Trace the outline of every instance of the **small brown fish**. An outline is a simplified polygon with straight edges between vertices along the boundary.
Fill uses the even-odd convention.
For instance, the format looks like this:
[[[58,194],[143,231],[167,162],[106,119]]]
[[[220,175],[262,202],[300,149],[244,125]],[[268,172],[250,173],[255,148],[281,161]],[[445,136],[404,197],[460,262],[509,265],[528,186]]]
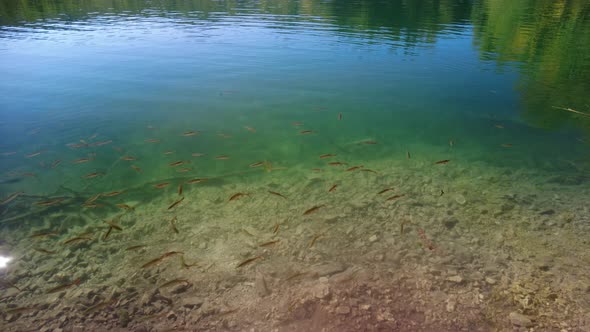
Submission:
[[[103,301],[93,306],[87,308],[84,312],[85,315],[91,314],[102,310],[103,309],[116,302],[118,300],[114,298],[112,299],[107,301]]]
[[[14,155],[18,152],[15,151],[11,151],[7,152],[4,152],[0,153],[1,156],[5,156]]]
[[[101,196],[106,197],[110,197],[119,195],[125,192],[126,191],[112,191],[114,192],[110,192],[101,194]]]
[[[121,216],[119,216],[110,221],[106,220],[103,220],[103,222],[107,224],[114,229],[119,230],[117,231],[122,231],[122,227],[121,227],[115,223],[115,222],[119,220]]]
[[[72,162],[72,163],[77,164],[86,163],[95,159],[91,158],[81,158],[73,161]]]
[[[192,170],[191,168],[179,168],[181,169],[176,169],[176,172],[180,173],[184,173],[188,172]]]
[[[190,285],[190,282],[186,279],[176,279],[166,282],[158,287],[158,289],[172,286],[177,285],[183,283],[187,284],[185,285]]]
[[[263,161],[259,161],[261,162],[257,162],[249,165],[249,167],[253,168],[263,166],[265,162]]]
[[[344,171],[353,171],[364,167],[364,165],[357,165],[359,166],[354,166],[347,169]]]
[[[511,144],[501,144],[502,147],[507,148],[511,148],[514,146]]]
[[[60,203],[65,199],[63,198],[56,198],[58,199],[46,200],[48,201],[35,202],[34,205],[41,206],[50,206],[55,205]]]
[[[315,131],[311,130],[304,130],[299,132],[301,133],[299,134],[303,135],[315,133]]]
[[[447,164],[451,161],[449,160],[441,160],[434,163],[435,164]]]
[[[181,184],[183,183],[179,184],[178,190],[178,194],[179,196],[182,195],[183,191],[183,184]]]
[[[37,310],[38,309],[34,306],[29,306],[31,307],[20,307],[12,308],[4,310],[5,313],[8,314],[12,315],[16,315],[31,311]]]
[[[253,257],[246,260],[240,263],[235,267],[238,268],[239,268],[251,263],[257,260],[262,258],[261,254],[260,256]]]
[[[52,169],[57,167],[60,163],[61,164],[62,161],[60,160],[55,160],[51,165],[51,167]]]
[[[100,146],[110,144],[114,141],[110,140],[106,140],[108,141],[104,141],[92,143],[87,146]]]
[[[238,193],[234,194],[230,197],[228,201],[231,201],[236,200],[244,196],[248,196],[251,194],[245,193]]]
[[[67,244],[75,243],[84,241],[93,240],[92,238],[83,236],[79,236],[67,240],[63,242],[64,245]]]
[[[148,143],[158,143],[161,141],[158,139],[146,139],[145,142]]]
[[[10,195],[6,198],[0,202],[0,206],[5,205],[16,199],[19,196],[25,193],[23,192],[16,192]]]
[[[166,151],[165,150],[163,154],[166,155],[170,155],[175,153],[175,151],[169,150]]]
[[[278,224],[277,222],[273,228],[273,234],[277,234],[279,230],[280,226],[279,222]]]
[[[454,145],[454,140],[449,140],[449,146],[452,148]]]
[[[134,170],[139,173],[142,173],[143,172],[141,168],[140,168],[135,165],[131,165],[130,167]]]
[[[120,158],[121,160],[128,161],[133,161],[137,160],[137,158],[130,156],[124,156]]]
[[[73,282],[62,285],[50,289],[45,293],[49,294],[59,292],[71,287],[75,285],[79,285],[81,281],[81,279],[79,278],[73,281]]]
[[[320,159],[324,159],[334,157],[338,155],[335,154],[324,154],[319,156]]]
[[[409,151],[407,151],[406,154],[408,160],[411,159],[411,156]]]
[[[93,203],[83,203],[82,206],[86,208],[94,208],[103,207],[104,205],[105,204]]]
[[[225,160],[229,159],[229,156],[225,155],[218,155],[220,156],[216,156],[215,159],[221,160]]]
[[[287,199],[287,197],[277,192],[273,191],[269,191],[271,190],[267,191],[272,194],[283,198],[283,199]]]
[[[200,134],[200,132],[198,131],[189,131],[182,133],[182,136],[188,137],[193,136]]]
[[[259,247],[264,247],[271,246],[281,241],[279,240],[272,240],[274,241],[270,241],[260,244]]]
[[[161,183],[153,185],[155,188],[160,189],[167,187],[170,183],[168,182],[165,182]]]
[[[390,197],[385,200],[387,201],[392,201],[405,196],[405,194],[397,194],[399,195],[395,195]]]
[[[301,122],[292,122],[292,125],[296,127],[302,126],[305,125]]]
[[[338,120],[342,120],[342,113],[339,113],[338,116]]]
[[[333,166],[341,166],[348,165],[348,164],[343,162],[337,161],[335,162],[329,162],[328,165]]]
[[[322,172],[322,169],[318,168],[313,168],[312,171],[317,172]]]
[[[190,163],[190,161],[177,161],[175,162],[169,163],[168,165],[172,167],[174,167]]]
[[[37,151],[39,152],[35,152],[30,154],[25,155],[26,158],[32,158],[40,155],[43,151]]]
[[[44,238],[56,236],[59,234],[56,232],[50,231],[48,232],[44,232],[36,233],[31,235],[30,238]]]
[[[116,206],[122,209],[127,210],[134,210],[135,208],[129,205],[125,204],[116,204]]]
[[[100,194],[97,194],[91,197],[87,200],[86,200],[84,204],[90,204],[94,202],[103,195],[101,194],[103,193],[98,193]]]
[[[89,179],[98,177],[103,176],[104,176],[104,173],[100,172],[96,172],[92,173],[82,176],[82,178]]]
[[[363,141],[358,143],[359,145],[363,144],[368,145],[373,145],[377,144],[377,142],[372,140],[366,140],[368,141]]]
[[[206,155],[207,154],[199,153],[192,153],[192,155],[191,153],[192,157],[201,157]]]
[[[329,192],[331,192],[335,190],[337,186],[337,184],[333,184],[335,185],[332,185],[328,191]]]
[[[324,204],[316,206],[315,206],[307,210],[302,214],[304,215],[308,215],[318,211],[321,208],[325,207],[327,205],[322,205]]]
[[[362,169],[361,172],[368,172],[376,174],[379,174],[375,171],[370,169]]]
[[[310,242],[310,244],[308,248],[309,248],[313,247],[315,243],[316,243],[319,238],[323,236],[323,232],[322,234],[318,234],[315,236],[314,236]]]
[[[382,194],[389,191],[393,190],[395,188],[388,188],[384,189],[377,193],[378,194]]]
[[[500,124],[497,124],[495,125],[494,126],[499,129],[504,129],[505,127],[504,126]]]
[[[184,196],[182,197],[178,200],[172,203],[168,208],[168,210],[170,210],[175,207],[179,204],[184,200]]]
[[[175,215],[173,218],[169,220],[169,223],[171,228],[174,232],[178,234],[179,232],[175,225],[176,220],[177,222],[177,218]]]
[[[145,268],[153,266],[158,264],[162,262],[165,258],[175,255],[179,254],[181,255],[184,253],[180,252],[172,251],[167,253],[166,253],[157,258],[150,261],[141,266],[143,267],[141,268]]]
[[[209,179],[205,178],[199,178],[195,179],[192,179],[186,182],[188,184],[195,184],[207,181]]]
[[[244,128],[249,131],[253,133],[256,133],[256,129],[255,129],[251,127],[245,126]]]
[[[107,231],[103,237],[103,241],[106,241],[108,238],[113,229],[113,227],[109,227]]]
[[[40,248],[33,248],[35,251],[40,252],[46,254],[54,254],[57,252],[55,251],[51,251],[46,249]]]
[[[134,245],[136,246],[131,246],[126,248],[125,250],[128,251],[132,251],[144,248],[147,246],[145,245]]]

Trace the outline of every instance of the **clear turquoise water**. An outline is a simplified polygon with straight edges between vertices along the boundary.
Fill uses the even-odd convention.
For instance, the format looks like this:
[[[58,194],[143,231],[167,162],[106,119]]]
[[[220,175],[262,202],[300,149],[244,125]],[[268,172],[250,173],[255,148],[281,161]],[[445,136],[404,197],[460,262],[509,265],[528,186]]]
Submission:
[[[331,169],[318,155],[330,153],[339,154],[335,160],[368,167],[405,161],[409,152],[413,161],[428,164],[447,159],[469,170],[470,165],[493,168],[499,173],[526,170],[543,178],[559,177],[579,191],[590,183],[590,47],[590,5],[585,1],[566,1],[562,6],[545,1],[333,1],[193,1],[174,2],[114,1],[5,1],[0,6],[0,194],[4,198],[17,191],[26,193],[2,211],[3,220],[28,211],[36,198],[65,195],[64,187],[87,195],[134,188],[134,193],[149,201],[163,199],[147,185],[177,178],[221,177],[236,173],[235,183],[265,183],[265,173],[248,165],[267,160],[275,167],[310,171],[314,168]],[[167,164],[178,160],[190,161],[188,173],[181,173]],[[81,178],[95,171],[105,175],[94,179]],[[72,161],[91,156],[92,162],[77,164]],[[181,136],[186,131],[200,131],[199,136]],[[82,209],[77,205],[63,208],[70,212]],[[125,155],[136,157],[134,162],[119,159]],[[368,140],[377,141],[375,145],[357,144]],[[226,161],[213,158],[220,155],[230,156]],[[144,173],[135,172],[130,165],[140,167]],[[314,134],[302,135],[302,130],[313,130]],[[157,139],[160,143],[145,143],[146,139]],[[108,206],[104,216],[116,209]],[[80,143],[91,146],[71,147]]]

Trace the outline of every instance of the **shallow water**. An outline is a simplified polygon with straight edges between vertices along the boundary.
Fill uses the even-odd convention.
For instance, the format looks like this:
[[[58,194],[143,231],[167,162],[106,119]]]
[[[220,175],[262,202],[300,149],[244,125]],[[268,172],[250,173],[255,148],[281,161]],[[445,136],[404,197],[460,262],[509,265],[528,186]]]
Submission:
[[[164,1],[10,1],[0,4],[0,226],[0,254],[15,258],[3,272],[6,284],[0,295],[5,326],[14,331],[39,327],[138,330],[285,330],[486,330],[516,328],[582,330],[590,328],[588,249],[590,182],[590,20],[590,5],[583,0],[566,2],[489,0],[471,1]],[[198,261],[197,267],[179,266],[175,258],[166,257],[153,268],[141,265],[170,251],[182,251],[185,261]],[[57,297],[47,289],[81,279]],[[178,278],[188,280],[172,287],[155,287]],[[138,252],[124,249],[135,244],[147,245]],[[236,269],[239,263],[255,256],[261,258]],[[32,234],[56,233],[40,240]],[[407,306],[400,306],[395,299],[407,299]],[[111,219],[122,231],[103,222]],[[142,292],[160,294],[145,299]]]

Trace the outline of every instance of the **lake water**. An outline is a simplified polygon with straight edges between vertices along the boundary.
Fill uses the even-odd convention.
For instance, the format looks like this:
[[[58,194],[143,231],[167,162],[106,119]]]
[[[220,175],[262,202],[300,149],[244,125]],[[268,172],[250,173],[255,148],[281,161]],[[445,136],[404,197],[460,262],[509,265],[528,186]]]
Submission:
[[[583,0],[555,1],[465,0],[383,1],[353,0],[249,1],[25,0],[0,2],[0,259],[12,259],[0,271],[0,307],[3,331],[502,331],[590,331],[590,104],[590,2]]]

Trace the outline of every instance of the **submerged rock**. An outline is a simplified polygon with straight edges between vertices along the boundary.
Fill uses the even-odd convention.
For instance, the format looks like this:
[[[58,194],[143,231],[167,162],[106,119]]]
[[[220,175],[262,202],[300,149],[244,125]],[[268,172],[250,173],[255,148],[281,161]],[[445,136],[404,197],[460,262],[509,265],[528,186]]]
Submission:
[[[512,324],[517,326],[524,327],[531,327],[533,324],[532,320],[528,316],[515,312],[511,312],[509,315],[509,319]]]

